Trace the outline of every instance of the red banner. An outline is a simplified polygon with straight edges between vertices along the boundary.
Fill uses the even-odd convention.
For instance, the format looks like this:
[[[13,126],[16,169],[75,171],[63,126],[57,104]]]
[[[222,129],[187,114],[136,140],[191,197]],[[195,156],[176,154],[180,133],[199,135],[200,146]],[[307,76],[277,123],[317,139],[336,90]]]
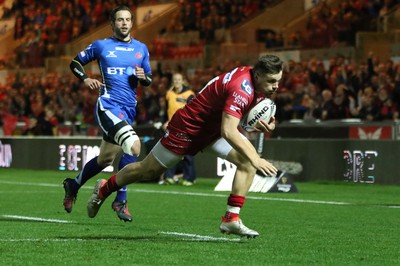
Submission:
[[[350,126],[349,129],[349,138],[352,139],[375,140],[382,139],[392,139],[392,127],[390,126]]]

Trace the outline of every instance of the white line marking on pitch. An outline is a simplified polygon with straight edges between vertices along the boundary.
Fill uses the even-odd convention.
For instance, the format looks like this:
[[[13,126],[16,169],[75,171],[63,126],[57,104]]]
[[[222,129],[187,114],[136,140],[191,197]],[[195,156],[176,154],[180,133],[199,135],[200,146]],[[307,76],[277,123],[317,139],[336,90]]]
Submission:
[[[246,196],[246,198],[257,200],[261,200],[282,201],[292,202],[309,203],[325,204],[338,205],[349,205],[353,203],[344,202],[324,201],[310,200],[294,199],[278,198],[264,197],[250,196]],[[227,197],[227,195],[219,194],[199,193],[193,192],[189,192],[167,191],[149,190],[145,189],[136,189],[132,191],[139,192],[150,193],[171,194],[188,195],[195,196],[216,197]]]
[[[206,236],[196,234],[192,234],[175,232],[167,232],[161,231],[160,234],[171,235],[186,237],[191,238],[191,240],[204,241],[231,241],[236,242],[242,240],[238,238],[231,239],[229,238],[218,237]]]
[[[239,238],[231,238],[233,239],[220,237],[205,236],[194,234],[183,233],[175,232],[159,232],[159,234],[170,235],[180,236],[183,237],[182,240],[191,241],[217,241],[234,242],[238,242],[242,240]],[[81,241],[79,242],[88,241],[97,241],[108,240],[121,241],[121,239],[117,238],[109,239],[111,238],[97,239],[93,239],[71,238],[66,239],[54,238],[43,239],[39,238],[28,238],[26,239],[0,239],[0,242],[60,242]]]
[[[58,184],[40,183],[22,182],[5,181],[1,180],[0,183],[4,184],[19,185],[33,186],[48,187],[62,187],[62,184]]]
[[[0,242],[40,242],[38,241],[43,242],[61,242],[78,241],[88,241],[84,239],[0,239]]]
[[[266,197],[248,196],[245,198],[256,200],[282,201],[285,202],[310,203],[318,204],[337,205],[354,205],[354,203],[347,202],[331,201],[308,200],[302,199],[298,199],[278,198]],[[194,196],[215,197],[227,197],[227,195],[223,194],[202,193],[196,192],[167,191],[154,190],[146,189],[134,189],[130,188],[129,190],[134,192],[149,193],[165,194],[186,195]],[[2,181],[1,179],[0,183],[4,184],[21,185],[35,186],[50,187],[56,187],[60,188],[61,184],[37,183],[24,182]],[[381,207],[393,208],[394,209],[400,208],[400,206],[388,206],[378,205]],[[93,187],[88,186],[84,186],[80,188],[89,189],[93,190]]]
[[[28,238],[26,239],[0,239],[0,242],[43,242],[61,242],[80,241],[108,241],[112,240],[117,241],[122,241],[125,239],[113,238],[101,238],[91,239],[73,238],[69,238],[65,239],[59,238],[49,238],[45,239],[37,238]]]
[[[20,220],[26,220],[33,221],[44,222],[61,223],[72,223],[72,221],[64,220],[51,219],[47,219],[36,217],[19,216],[15,215],[0,215],[0,217],[15,219]]]

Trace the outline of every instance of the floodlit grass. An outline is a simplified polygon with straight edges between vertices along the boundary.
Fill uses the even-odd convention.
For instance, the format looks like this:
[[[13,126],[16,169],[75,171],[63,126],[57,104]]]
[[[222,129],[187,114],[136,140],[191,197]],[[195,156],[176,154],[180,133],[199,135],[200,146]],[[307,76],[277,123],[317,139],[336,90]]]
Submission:
[[[249,240],[220,234],[218,229],[220,218],[225,211],[228,192],[213,192],[218,179],[199,179],[194,187],[166,186],[150,183],[142,183],[128,186],[129,207],[135,218],[133,223],[119,221],[111,209],[112,196],[105,202],[97,217],[91,220],[86,214],[86,203],[96,179],[91,180],[79,191],[78,200],[71,214],[65,212],[62,205],[63,193],[62,180],[72,173],[62,172],[0,169],[0,257],[2,265],[288,265],[400,265],[400,187],[369,184],[329,183],[295,183],[300,193],[250,193],[240,214],[246,225],[260,232],[260,237]],[[107,178],[108,174],[100,174],[101,178]]]

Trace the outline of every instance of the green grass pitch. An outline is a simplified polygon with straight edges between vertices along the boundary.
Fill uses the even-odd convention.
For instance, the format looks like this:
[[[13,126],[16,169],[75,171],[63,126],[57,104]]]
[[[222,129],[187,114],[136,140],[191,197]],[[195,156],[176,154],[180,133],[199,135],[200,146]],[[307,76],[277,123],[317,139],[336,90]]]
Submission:
[[[223,236],[218,229],[221,217],[225,211],[228,192],[213,192],[219,179],[199,178],[194,187],[167,186],[150,183],[130,184],[128,193],[129,207],[134,216],[133,223],[125,223],[119,220],[111,209],[112,196],[105,202],[96,218],[88,218],[86,214],[86,203],[97,178],[90,180],[79,192],[77,202],[71,214],[65,212],[62,205],[63,195],[62,180],[75,173],[67,172],[0,169],[0,253],[1,265],[288,265],[400,265],[400,187],[371,184],[356,184],[337,182],[318,182],[296,183],[299,193],[250,193],[241,212],[241,217],[247,226],[258,231],[261,235],[255,239],[241,239],[235,236]],[[109,174],[100,174],[99,177],[108,178]]]

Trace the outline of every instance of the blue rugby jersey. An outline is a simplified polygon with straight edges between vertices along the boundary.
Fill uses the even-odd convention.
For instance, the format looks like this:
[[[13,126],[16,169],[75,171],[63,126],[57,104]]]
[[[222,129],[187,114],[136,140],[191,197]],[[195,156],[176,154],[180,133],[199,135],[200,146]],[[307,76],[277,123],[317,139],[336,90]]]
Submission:
[[[130,42],[123,42],[112,37],[102,40],[98,40],[90,44],[82,51],[77,55],[84,65],[92,61],[97,60],[102,77],[103,82],[105,86],[99,90],[100,99],[104,108],[108,109],[112,107],[115,103],[128,106],[136,107],[136,89],[138,81],[135,75],[135,67],[138,66],[144,69],[145,74],[151,74],[148,49],[146,45],[132,38]]]

